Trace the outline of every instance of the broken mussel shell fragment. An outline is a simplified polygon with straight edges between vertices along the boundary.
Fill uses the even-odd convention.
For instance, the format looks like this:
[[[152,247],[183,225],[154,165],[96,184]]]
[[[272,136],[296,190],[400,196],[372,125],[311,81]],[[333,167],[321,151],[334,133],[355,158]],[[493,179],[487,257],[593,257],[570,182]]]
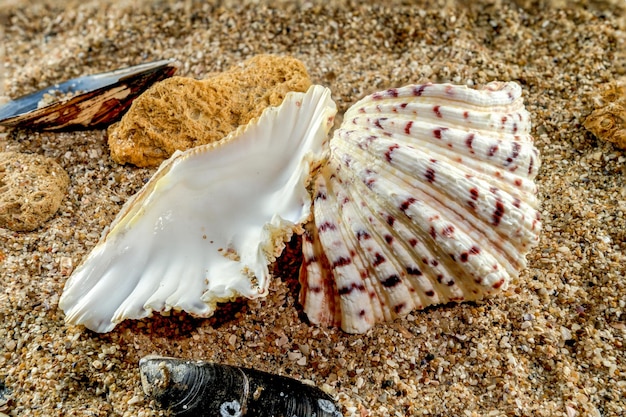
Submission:
[[[252,369],[207,362],[155,356],[147,356],[140,360],[139,365],[144,393],[155,400],[160,406],[171,411],[173,416],[216,417],[242,417],[246,416],[265,417],[314,417],[341,417],[342,414],[332,398],[317,387],[305,384],[297,380]]]
[[[178,70],[173,60],[161,60],[153,62],[102,73],[83,76],[46,88],[34,93],[17,98],[0,107],[0,125],[38,130],[82,129],[106,126],[115,121],[126,111],[135,99],[154,83],[172,76]]]

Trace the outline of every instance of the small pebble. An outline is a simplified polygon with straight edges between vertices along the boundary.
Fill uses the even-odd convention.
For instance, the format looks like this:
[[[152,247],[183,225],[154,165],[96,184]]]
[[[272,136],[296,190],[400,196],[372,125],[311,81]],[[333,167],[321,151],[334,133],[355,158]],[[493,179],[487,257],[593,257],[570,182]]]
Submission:
[[[12,339],[9,340],[5,342],[5,348],[9,351],[14,351],[17,345],[17,343]]]

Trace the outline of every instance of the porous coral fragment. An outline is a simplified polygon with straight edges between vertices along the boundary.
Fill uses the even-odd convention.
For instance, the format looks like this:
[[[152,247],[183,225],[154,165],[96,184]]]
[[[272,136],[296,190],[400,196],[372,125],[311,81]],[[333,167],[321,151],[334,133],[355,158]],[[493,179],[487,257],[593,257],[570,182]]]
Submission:
[[[0,226],[16,231],[32,231],[41,226],[57,212],[66,193],[70,182],[68,175],[62,167],[52,159],[40,155],[11,152],[1,152],[0,157]]]
[[[266,107],[280,105],[289,91],[306,92],[311,83],[304,64],[295,58],[270,55],[258,55],[224,72],[214,75],[203,80],[181,77],[174,77],[154,85],[136,100],[121,121],[108,128],[108,141],[112,159],[121,164],[130,163],[139,166],[156,166],[169,157],[177,150],[183,150],[220,140],[238,127],[261,115]]]

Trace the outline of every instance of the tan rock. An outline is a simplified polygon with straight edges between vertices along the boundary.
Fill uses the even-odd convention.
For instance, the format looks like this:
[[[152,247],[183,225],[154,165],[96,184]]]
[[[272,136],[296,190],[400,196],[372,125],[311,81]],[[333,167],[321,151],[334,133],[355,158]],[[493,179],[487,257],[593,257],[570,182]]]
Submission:
[[[619,82],[609,84],[603,93],[596,109],[587,118],[584,123],[585,128],[590,131],[598,138],[604,140],[611,142],[622,149],[626,149],[626,78]]]
[[[288,91],[304,92],[312,85],[303,62],[294,58],[269,55],[258,55],[227,71],[202,80],[180,77],[174,77],[156,84],[135,100],[128,112],[121,121],[108,128],[108,140],[112,159],[121,164],[130,163],[139,166],[157,166],[176,150],[182,150],[219,140],[240,126],[259,116],[266,107],[280,105]]]
[[[39,227],[56,213],[67,191],[69,184],[69,177],[62,167],[52,159],[40,155],[11,152],[0,152],[0,226],[16,231],[30,231]]]

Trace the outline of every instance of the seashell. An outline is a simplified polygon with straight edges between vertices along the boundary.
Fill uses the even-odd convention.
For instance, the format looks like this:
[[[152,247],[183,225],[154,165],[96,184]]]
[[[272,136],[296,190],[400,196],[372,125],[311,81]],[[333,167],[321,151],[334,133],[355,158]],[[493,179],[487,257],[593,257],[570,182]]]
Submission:
[[[139,364],[143,389],[145,394],[153,398],[162,407],[170,410],[173,416],[216,417],[241,417],[245,416],[264,417],[277,416],[292,417],[341,417],[342,415],[332,398],[317,387],[308,385],[294,379],[251,369],[212,363],[154,356],[148,356],[141,359]]]
[[[128,201],[92,251],[67,281],[59,305],[65,311],[67,323],[82,324],[96,332],[108,332],[126,318],[139,319],[150,315],[152,311],[184,310],[193,315],[205,317],[213,313],[217,304],[240,296],[254,298],[266,295],[269,282],[268,266],[283,250],[285,241],[309,218],[311,198],[306,188],[313,170],[319,166],[328,132],[333,123],[336,108],[328,89],[316,85],[304,93],[288,93],[280,107],[268,107],[258,119],[238,129],[221,141],[176,153],[162,164],[148,183]]]
[[[172,60],[162,60],[108,72],[79,77],[12,100],[0,107],[0,125],[46,130],[58,130],[68,128],[90,128],[108,125],[120,117],[128,108],[134,99],[154,83],[172,76],[177,69]]]
[[[330,141],[330,157],[314,180],[314,223],[309,223],[303,242],[300,300],[310,321],[322,325],[339,325],[349,333],[363,333],[378,322],[389,321],[430,305],[479,299],[504,289],[526,264],[525,255],[538,241],[540,226],[534,178],[541,163],[530,133],[530,117],[523,104],[520,86],[514,83],[491,82],[481,91],[453,85],[414,85],[372,94],[352,106],[345,115],[343,124]]]

